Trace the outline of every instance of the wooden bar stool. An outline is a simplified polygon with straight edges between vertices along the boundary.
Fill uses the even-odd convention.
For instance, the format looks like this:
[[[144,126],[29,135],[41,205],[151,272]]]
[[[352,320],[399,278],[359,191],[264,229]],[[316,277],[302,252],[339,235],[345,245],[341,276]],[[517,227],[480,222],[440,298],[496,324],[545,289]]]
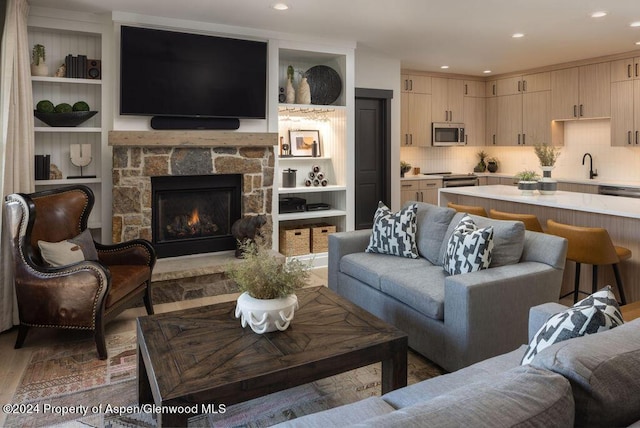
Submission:
[[[494,209],[490,209],[489,213],[489,217],[493,219],[505,220],[520,221],[524,223],[526,231],[527,230],[538,232],[543,232],[541,225],[536,215],[532,214],[527,214],[513,213],[498,211]]]
[[[579,290],[580,265],[583,263],[592,265],[592,292],[597,291],[597,266],[602,265],[612,265],[622,305],[626,304],[623,286],[618,267],[618,263],[631,257],[632,253],[628,248],[614,246],[606,229],[597,227],[582,227],[559,223],[549,219],[547,223],[547,232],[568,239],[568,245],[567,259],[576,262],[574,291],[563,296],[561,298],[574,294],[574,304],[578,299],[578,292],[588,294]]]
[[[449,202],[447,206],[454,209],[458,212],[463,212],[484,217],[488,217],[486,211],[483,207],[479,206],[462,205],[456,204]]]

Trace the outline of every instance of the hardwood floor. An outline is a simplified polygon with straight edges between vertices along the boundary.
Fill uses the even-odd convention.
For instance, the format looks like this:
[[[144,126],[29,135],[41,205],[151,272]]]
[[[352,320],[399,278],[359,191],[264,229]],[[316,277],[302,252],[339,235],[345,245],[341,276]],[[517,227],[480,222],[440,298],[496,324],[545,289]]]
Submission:
[[[92,332],[54,329],[42,329],[34,328],[30,329],[23,348],[15,350],[14,346],[17,334],[17,328],[0,333],[0,382],[0,403],[4,404],[11,403],[16,390],[33,352],[42,347],[51,344],[76,341],[81,339],[92,338]],[[154,305],[155,313],[162,313],[222,302],[231,301],[237,299],[238,293],[168,303]],[[135,330],[135,321],[137,317],[147,315],[144,307],[127,309],[105,327],[106,335],[127,331]],[[309,286],[327,285],[327,268],[318,268],[311,271],[312,275]],[[0,426],[4,426],[7,414],[0,412]]]

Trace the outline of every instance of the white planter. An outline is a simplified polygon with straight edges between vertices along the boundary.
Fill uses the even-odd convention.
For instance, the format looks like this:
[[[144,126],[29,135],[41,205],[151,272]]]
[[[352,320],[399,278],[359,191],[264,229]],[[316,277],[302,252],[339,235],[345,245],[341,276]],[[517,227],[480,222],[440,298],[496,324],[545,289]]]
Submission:
[[[557,189],[557,182],[551,178],[551,170],[555,167],[551,166],[542,166],[541,168],[543,171],[543,177],[538,183],[538,189],[541,195],[551,195],[555,193]]]
[[[536,181],[519,181],[518,184],[518,189],[521,190],[523,196],[532,196],[534,191],[535,190],[536,190],[538,186],[538,182]]]
[[[41,60],[39,65],[36,65],[32,63],[30,67],[31,69],[31,75],[34,76],[48,76],[48,74],[49,70],[47,65]]]
[[[236,318],[241,318],[241,324],[243,328],[249,325],[254,332],[260,334],[278,330],[283,331],[287,329],[298,307],[298,300],[295,294],[290,295],[286,298],[272,299],[258,299],[251,297],[246,291],[238,297],[235,313]]]

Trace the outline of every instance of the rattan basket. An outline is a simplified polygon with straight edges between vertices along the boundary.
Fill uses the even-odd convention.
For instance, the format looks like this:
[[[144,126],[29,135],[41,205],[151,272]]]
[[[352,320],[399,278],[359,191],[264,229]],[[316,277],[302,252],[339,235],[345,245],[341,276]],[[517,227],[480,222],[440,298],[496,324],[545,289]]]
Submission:
[[[300,226],[290,227],[281,228],[279,232],[279,251],[287,257],[301,255],[310,253],[310,230],[308,227]]]
[[[326,223],[320,223],[318,224],[310,225],[311,245],[311,253],[320,253],[328,251],[328,235],[336,232],[336,226]]]

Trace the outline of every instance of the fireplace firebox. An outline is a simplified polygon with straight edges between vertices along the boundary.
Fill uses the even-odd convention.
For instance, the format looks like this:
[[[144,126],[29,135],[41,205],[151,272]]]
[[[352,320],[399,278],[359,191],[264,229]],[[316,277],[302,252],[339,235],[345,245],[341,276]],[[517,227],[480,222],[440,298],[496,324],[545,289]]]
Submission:
[[[236,220],[241,218],[242,200],[242,174],[218,174],[216,175],[181,176],[169,176],[151,177],[152,193],[152,242],[158,257],[166,257],[231,250],[236,248],[236,243],[230,228]]]

